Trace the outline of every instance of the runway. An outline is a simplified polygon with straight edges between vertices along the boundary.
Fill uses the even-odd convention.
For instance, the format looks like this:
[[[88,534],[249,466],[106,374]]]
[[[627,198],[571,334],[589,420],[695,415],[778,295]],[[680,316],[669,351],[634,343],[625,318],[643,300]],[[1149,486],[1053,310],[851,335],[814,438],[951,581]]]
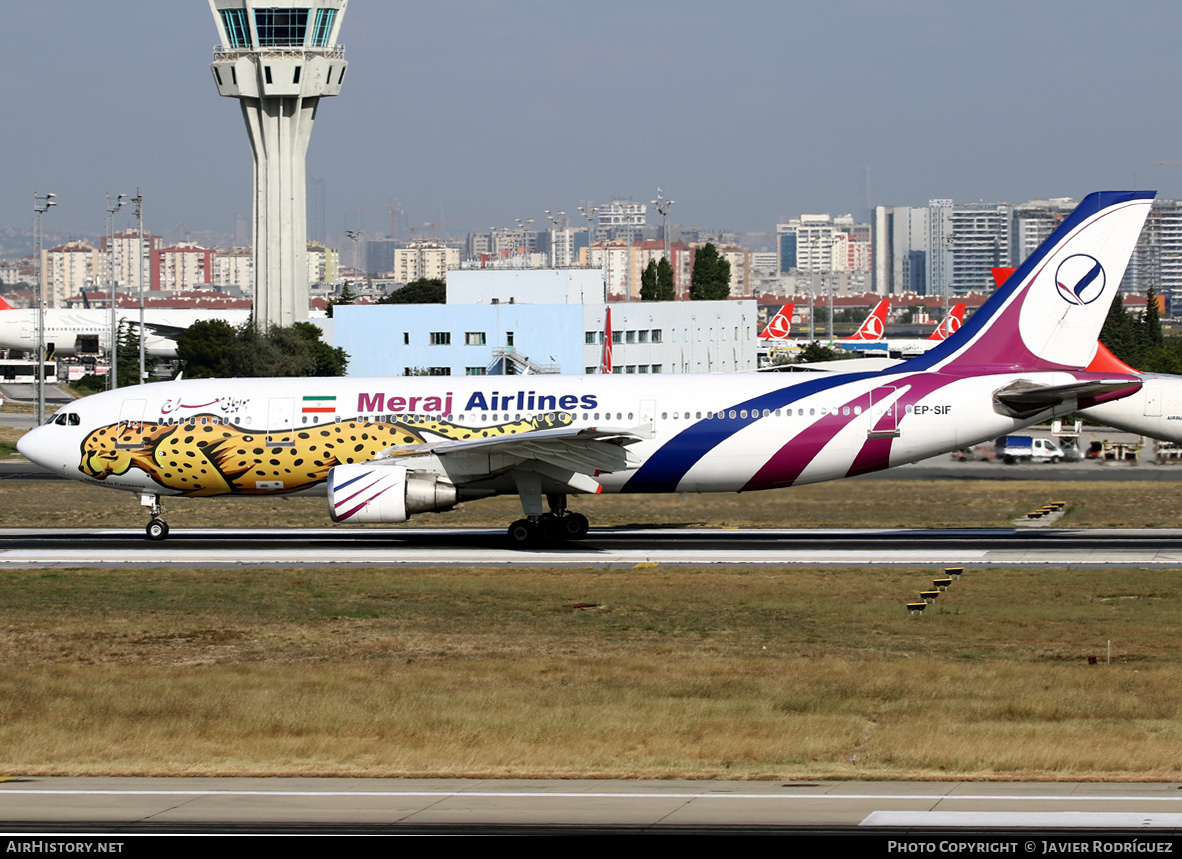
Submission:
[[[760,566],[767,565],[895,565],[1016,566],[1176,566],[1182,564],[1182,529],[977,528],[973,529],[810,529],[594,528],[586,540],[523,550],[510,547],[500,529],[350,528],[269,529],[175,529],[165,542],[149,542],[141,529],[0,529],[0,567],[127,566],[198,566],[447,565],[628,567],[643,564]]]
[[[1019,840],[1050,832],[1068,840],[1101,832],[1144,845],[1175,841],[1182,832],[1182,795],[1177,784],[1019,783],[780,782],[565,780],[482,780],[190,778],[34,778],[0,783],[0,817],[7,832],[36,831],[107,833],[250,832],[409,834],[416,833],[635,832],[700,833],[862,833],[866,835],[961,838],[1014,832]]]

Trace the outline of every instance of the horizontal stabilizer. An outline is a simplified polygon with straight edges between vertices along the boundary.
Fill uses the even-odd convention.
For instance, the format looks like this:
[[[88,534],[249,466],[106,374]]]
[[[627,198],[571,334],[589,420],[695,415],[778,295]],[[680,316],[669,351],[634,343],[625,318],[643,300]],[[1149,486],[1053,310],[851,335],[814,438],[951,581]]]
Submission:
[[[1126,378],[1081,381],[1059,385],[1045,386],[1023,381],[1016,382],[994,393],[995,409],[998,413],[1019,417],[1029,417],[1083,397],[1094,397],[1128,389],[1136,389],[1141,385],[1139,380]]]

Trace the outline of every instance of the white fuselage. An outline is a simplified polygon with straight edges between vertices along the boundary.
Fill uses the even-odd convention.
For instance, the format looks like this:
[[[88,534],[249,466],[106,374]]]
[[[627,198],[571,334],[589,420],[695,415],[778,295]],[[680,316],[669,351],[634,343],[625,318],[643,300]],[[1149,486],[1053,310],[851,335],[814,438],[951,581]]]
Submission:
[[[44,322],[46,344],[53,344],[54,355],[71,356],[77,353],[80,339],[96,339],[100,351],[109,351],[111,336],[111,319],[109,309],[70,310],[46,309]],[[175,330],[183,330],[198,321],[221,319],[236,327],[249,318],[250,311],[237,309],[149,309],[144,312],[146,333],[145,347],[149,354],[169,358],[176,358],[176,344],[173,338],[153,331],[153,325]],[[38,326],[36,311],[32,309],[0,309],[0,348],[30,352],[37,350]],[[139,326],[139,309],[119,308],[120,321]]]
[[[398,449],[400,431],[408,444],[436,437],[527,436],[539,420],[583,427],[647,428],[647,437],[627,448],[634,460],[626,469],[595,475],[605,492],[740,491],[817,482],[912,462],[1010,433],[1049,415],[1049,411],[1022,420],[997,413],[992,406],[993,392],[1019,379],[1049,385],[1073,381],[1073,374],[1058,372],[956,376],[895,370],[883,373],[682,375],[640,377],[606,376],[401,377],[389,378],[193,380],[157,383],[94,395],[65,407],[57,419],[25,436],[20,449],[33,460],[67,477],[129,491],[165,495],[275,494],[320,489],[332,465],[371,460],[386,448]],[[493,447],[476,453],[408,458],[409,465],[445,476],[455,484],[502,492],[515,491],[507,476],[520,462]]]

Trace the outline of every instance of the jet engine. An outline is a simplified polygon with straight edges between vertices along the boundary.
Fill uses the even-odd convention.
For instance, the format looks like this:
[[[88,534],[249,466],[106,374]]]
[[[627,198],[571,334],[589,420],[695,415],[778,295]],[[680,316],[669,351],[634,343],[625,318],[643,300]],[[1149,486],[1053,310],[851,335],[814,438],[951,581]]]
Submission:
[[[457,487],[449,481],[436,475],[410,471],[405,466],[370,463],[338,465],[330,470],[327,487],[330,515],[334,522],[369,524],[406,522],[414,513],[447,511],[458,503]]]

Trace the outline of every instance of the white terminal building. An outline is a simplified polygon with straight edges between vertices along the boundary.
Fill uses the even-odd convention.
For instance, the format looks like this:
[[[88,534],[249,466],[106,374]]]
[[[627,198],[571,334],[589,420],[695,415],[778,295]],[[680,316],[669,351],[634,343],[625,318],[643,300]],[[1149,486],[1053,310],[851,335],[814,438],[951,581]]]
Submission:
[[[349,373],[356,376],[441,375],[492,375],[542,373],[597,373],[600,365],[608,310],[611,316],[613,372],[627,375],[752,371],[757,367],[756,342],[757,305],[754,300],[647,302],[605,302],[604,273],[595,269],[526,269],[447,272],[447,304],[412,305],[341,305],[334,308],[334,344],[349,353]]]

